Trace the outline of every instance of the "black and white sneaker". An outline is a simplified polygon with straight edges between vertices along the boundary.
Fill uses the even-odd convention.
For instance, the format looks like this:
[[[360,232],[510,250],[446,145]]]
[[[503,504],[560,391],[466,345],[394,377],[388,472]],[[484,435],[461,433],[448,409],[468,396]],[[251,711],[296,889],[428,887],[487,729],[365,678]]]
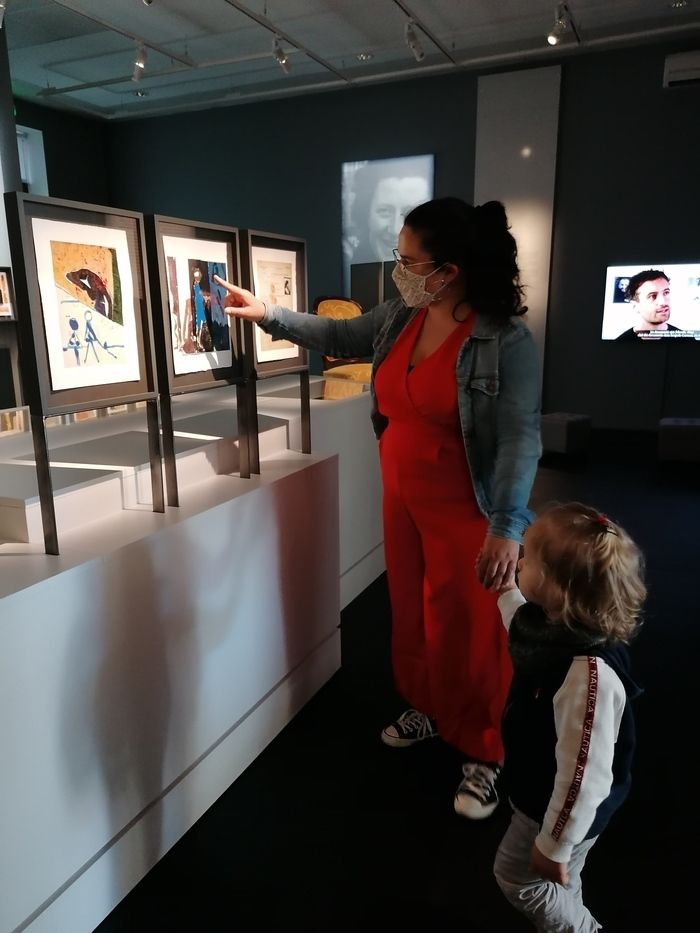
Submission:
[[[463,778],[455,794],[454,807],[457,813],[467,818],[476,820],[485,818],[491,815],[499,804],[499,798],[496,789],[496,783],[501,769],[498,764],[474,761],[463,764]]]
[[[381,738],[384,743],[393,747],[407,747],[438,735],[435,723],[426,715],[415,709],[408,709],[396,721],[384,728],[381,734]]]

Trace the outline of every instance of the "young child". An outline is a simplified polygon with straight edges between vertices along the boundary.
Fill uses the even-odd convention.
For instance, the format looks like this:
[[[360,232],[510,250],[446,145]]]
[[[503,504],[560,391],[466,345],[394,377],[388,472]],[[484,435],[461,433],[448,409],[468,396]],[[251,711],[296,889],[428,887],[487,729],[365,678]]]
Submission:
[[[494,866],[495,877],[506,898],[543,933],[594,933],[601,927],[583,904],[580,874],[590,849],[628,793],[635,737],[631,700],[640,692],[629,676],[628,642],[634,634],[646,591],[642,578],[643,562],[639,549],[621,527],[588,506],[572,503],[549,508],[525,533],[523,554],[518,564],[518,586],[503,587],[498,603],[507,630],[514,674],[503,722],[505,777],[513,813],[511,823],[499,847]]]

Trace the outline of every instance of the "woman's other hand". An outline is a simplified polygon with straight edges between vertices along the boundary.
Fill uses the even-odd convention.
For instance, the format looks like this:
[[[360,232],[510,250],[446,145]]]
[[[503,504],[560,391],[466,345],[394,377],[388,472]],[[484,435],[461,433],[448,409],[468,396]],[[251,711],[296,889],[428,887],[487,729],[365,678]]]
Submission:
[[[520,545],[515,541],[487,534],[477,559],[476,568],[478,579],[488,590],[496,592],[510,587],[515,584],[515,571],[519,557]]]
[[[247,290],[228,282],[217,275],[213,275],[214,280],[221,286],[227,290],[227,296],[224,305],[224,309],[227,314],[257,323],[263,320],[266,310],[264,303]]]

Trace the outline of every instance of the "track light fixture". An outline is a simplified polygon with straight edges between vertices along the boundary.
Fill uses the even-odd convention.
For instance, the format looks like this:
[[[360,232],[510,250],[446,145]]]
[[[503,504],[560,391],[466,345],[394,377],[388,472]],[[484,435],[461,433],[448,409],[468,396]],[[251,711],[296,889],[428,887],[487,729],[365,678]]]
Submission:
[[[273,57],[285,73],[285,74],[289,74],[291,65],[290,67],[288,56],[286,52],[282,48],[278,37],[274,35],[272,48],[273,50]]]
[[[140,81],[145,69],[147,60],[147,51],[144,45],[139,45],[136,56],[134,60],[134,67],[132,75],[132,81]]]
[[[550,46],[557,46],[567,32],[570,30],[577,44],[580,42],[579,34],[573,17],[566,2],[560,2],[555,6],[554,20],[554,24],[547,36],[547,41]]]
[[[415,58],[416,62],[421,62],[425,57],[425,53],[419,40],[414,27],[415,25],[413,21],[409,19],[405,25],[405,41],[407,46],[410,50]]]

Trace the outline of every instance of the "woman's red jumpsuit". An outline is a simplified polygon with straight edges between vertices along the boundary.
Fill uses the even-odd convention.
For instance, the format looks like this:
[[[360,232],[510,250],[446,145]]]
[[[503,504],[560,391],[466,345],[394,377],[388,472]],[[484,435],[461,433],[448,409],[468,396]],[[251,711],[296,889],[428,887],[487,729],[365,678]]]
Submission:
[[[411,706],[435,719],[440,736],[469,757],[490,762],[503,761],[500,724],[511,676],[506,636],[494,596],[479,584],[474,567],[489,524],[475,502],[457,407],[456,356],[471,330],[471,317],[457,328],[432,354],[411,369],[410,359],[428,309],[422,309],[406,327],[375,374],[378,408],[390,421],[379,442],[382,472],[385,552],[392,613],[392,657],[396,687]]]

